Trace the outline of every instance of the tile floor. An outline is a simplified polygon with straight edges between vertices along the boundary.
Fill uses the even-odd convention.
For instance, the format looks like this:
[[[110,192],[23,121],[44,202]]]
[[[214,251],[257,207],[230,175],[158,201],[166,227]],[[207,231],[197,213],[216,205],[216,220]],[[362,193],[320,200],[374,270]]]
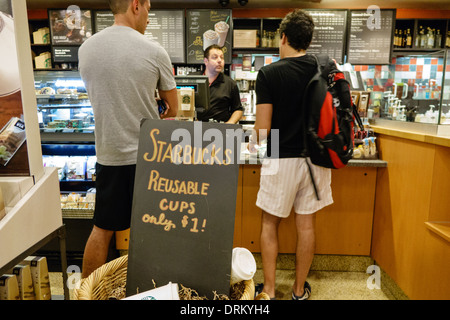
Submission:
[[[312,288],[312,294],[310,300],[384,300],[407,299],[403,294],[396,294],[392,291],[402,291],[397,288],[393,289],[392,282],[386,274],[381,273],[381,289],[368,289],[368,279],[372,275],[366,272],[367,268],[375,262],[369,257],[341,256],[316,255],[307,279]],[[278,260],[277,269],[277,280],[276,299],[281,300],[290,299],[291,289],[295,275],[294,267],[295,265],[294,255],[280,255]],[[62,274],[57,272],[50,272],[50,280],[53,299],[63,299]],[[259,254],[254,254],[258,268],[254,278],[254,283],[259,283],[263,281],[263,273],[261,267],[261,259]],[[73,294],[70,289],[70,296],[73,300]]]

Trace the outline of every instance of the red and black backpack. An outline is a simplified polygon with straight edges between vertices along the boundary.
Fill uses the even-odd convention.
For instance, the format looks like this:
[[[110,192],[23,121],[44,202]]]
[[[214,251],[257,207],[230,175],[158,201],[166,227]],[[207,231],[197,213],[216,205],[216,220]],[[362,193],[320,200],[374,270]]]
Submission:
[[[351,97],[350,86],[344,75],[337,67],[336,62],[325,55],[313,55],[317,63],[317,71],[308,84],[305,90],[303,103],[304,109],[304,149],[302,153],[305,157],[309,157],[312,163],[316,165],[328,168],[337,169],[345,167],[353,155],[354,141],[354,122],[357,121],[361,129],[364,130],[362,123]],[[315,190],[314,180],[310,169],[310,171]],[[316,194],[319,199],[318,195],[316,189]]]

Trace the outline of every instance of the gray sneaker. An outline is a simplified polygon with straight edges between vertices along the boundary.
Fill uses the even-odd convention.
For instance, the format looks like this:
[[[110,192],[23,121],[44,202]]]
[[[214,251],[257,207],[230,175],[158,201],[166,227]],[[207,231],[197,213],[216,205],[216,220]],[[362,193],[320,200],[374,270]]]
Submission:
[[[302,296],[296,296],[293,291],[292,293],[292,300],[308,300],[311,294],[311,287],[307,281],[305,281],[304,288],[304,292]]]

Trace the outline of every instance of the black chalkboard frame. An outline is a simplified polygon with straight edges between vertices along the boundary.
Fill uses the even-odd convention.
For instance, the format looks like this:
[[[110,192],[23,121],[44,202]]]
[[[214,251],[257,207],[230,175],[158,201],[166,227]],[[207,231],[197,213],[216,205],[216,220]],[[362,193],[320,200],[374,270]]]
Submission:
[[[313,12],[330,12],[328,11],[335,12],[345,12],[345,25],[344,36],[342,44],[342,54],[339,60],[336,61],[337,63],[342,64],[344,63],[346,57],[349,27],[349,10],[347,9],[327,9],[323,8],[317,9],[309,9],[304,9],[304,11],[308,13]]]
[[[186,62],[186,47],[187,43],[186,36],[186,27],[187,29],[186,20],[186,10],[184,9],[151,9],[150,12],[151,13],[164,11],[175,12],[183,15],[183,42],[182,40],[183,47],[182,52],[183,56],[182,56],[181,60],[178,60],[174,61],[172,56],[171,58],[172,64],[185,64]],[[93,29],[95,33],[99,32],[97,24],[97,14],[100,13],[112,13],[111,10],[103,9],[101,10],[92,10],[93,13],[92,17],[92,21]],[[169,55],[171,54],[168,51]]]
[[[50,34],[50,44],[53,46],[81,46],[81,45],[86,39],[80,42],[69,41],[67,42],[62,41],[60,42],[55,42],[54,39],[55,34],[54,33],[52,22],[52,13],[55,12],[66,10],[68,8],[48,8],[47,11],[48,19]],[[94,10],[90,8],[80,8],[81,11],[90,11],[90,18],[85,17],[90,23],[90,29],[85,32],[90,32],[93,36],[94,32],[93,15]]]
[[[227,50],[225,54],[225,64],[231,64],[232,60],[233,41],[232,37],[233,31],[233,17],[231,9],[223,8],[218,9],[186,9],[186,29],[185,27],[186,33],[186,63],[194,65],[197,64],[204,64],[203,59],[199,60],[194,59],[194,60],[190,59],[189,50],[190,37],[189,36],[189,12],[210,12],[213,10],[219,11],[223,11],[228,10],[229,14],[229,18],[227,23],[229,24],[229,28],[227,36],[228,41],[228,45],[225,46]]]
[[[390,43],[389,58],[386,59],[386,61],[381,61],[377,63],[360,63],[358,62],[354,64],[359,64],[382,65],[387,65],[391,64],[392,59],[393,55],[393,44],[395,28],[396,16],[396,8],[390,8],[388,9],[380,9],[381,12],[391,12],[392,16],[392,21],[390,33]],[[347,42],[346,51],[346,57],[345,62],[353,64],[349,59],[350,40],[351,32],[351,26],[352,12],[366,12],[366,9],[349,9],[348,12],[348,20],[347,26],[348,30],[346,44]]]

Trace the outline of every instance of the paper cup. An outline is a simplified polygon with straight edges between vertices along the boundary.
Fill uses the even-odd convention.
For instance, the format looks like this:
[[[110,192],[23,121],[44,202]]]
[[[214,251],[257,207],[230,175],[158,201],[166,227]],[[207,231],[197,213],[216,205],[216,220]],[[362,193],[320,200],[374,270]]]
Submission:
[[[210,46],[214,44],[218,44],[219,42],[219,35],[216,31],[212,30],[207,30],[203,35],[203,49],[204,51]]]
[[[229,28],[229,25],[224,21],[220,21],[215,24],[215,31],[218,33],[219,37],[218,45],[222,48],[225,44]]]
[[[4,14],[0,10],[0,83],[0,97],[10,95],[20,90],[20,80],[15,39],[14,27],[14,23],[12,18]]]
[[[254,258],[252,253],[247,249],[243,248],[234,248],[232,254],[232,266],[231,271],[230,284],[232,285],[239,282],[252,279],[256,271],[256,262]]]
[[[138,294],[122,299],[123,300],[179,300],[178,285],[174,283],[169,282],[167,285],[150,290],[142,293]]]

